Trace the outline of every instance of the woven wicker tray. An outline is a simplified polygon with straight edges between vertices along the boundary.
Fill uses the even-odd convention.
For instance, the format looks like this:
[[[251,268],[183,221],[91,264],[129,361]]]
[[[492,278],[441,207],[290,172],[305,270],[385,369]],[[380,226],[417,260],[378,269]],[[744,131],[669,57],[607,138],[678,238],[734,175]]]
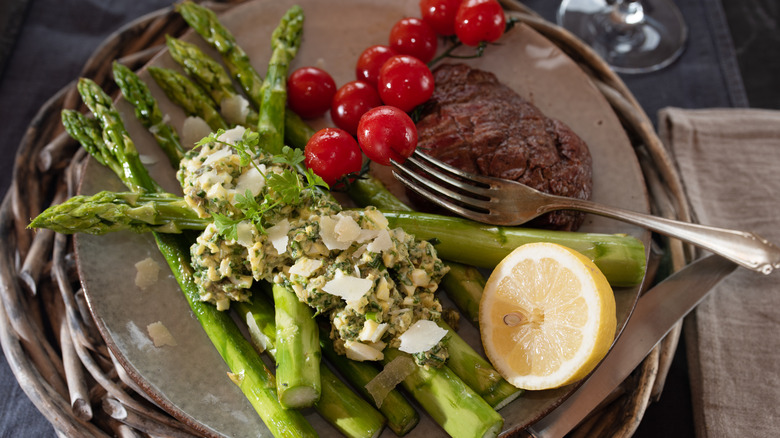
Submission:
[[[40,109],[18,149],[11,188],[0,206],[0,299],[0,338],[7,359],[23,390],[59,433],[68,436],[200,436],[197,432],[169,415],[146,399],[111,356],[90,315],[76,272],[71,238],[45,230],[34,232],[26,228],[29,220],[50,205],[66,199],[75,193],[85,155],[82,149],[64,133],[60,121],[61,109],[81,109],[74,82],[54,96]],[[690,221],[687,200],[670,156],[656,134],[650,121],[624,84],[590,48],[564,30],[546,21],[519,3],[511,0],[501,0],[510,15],[530,26],[553,42],[578,63],[610,103],[623,124],[640,160],[655,214]],[[649,355],[612,396],[573,432],[572,436],[630,436],[635,432],[648,404],[659,397],[679,339],[679,325]],[[140,67],[164,47],[165,34],[178,35],[188,29],[182,19],[169,8],[142,17],[111,35],[90,58],[80,75],[94,80],[111,94],[117,90],[111,78],[111,62],[117,58],[130,67]],[[675,271],[689,260],[688,248],[659,238],[653,243],[648,275],[655,276],[659,263]],[[216,10],[225,10],[238,1],[209,4]]]

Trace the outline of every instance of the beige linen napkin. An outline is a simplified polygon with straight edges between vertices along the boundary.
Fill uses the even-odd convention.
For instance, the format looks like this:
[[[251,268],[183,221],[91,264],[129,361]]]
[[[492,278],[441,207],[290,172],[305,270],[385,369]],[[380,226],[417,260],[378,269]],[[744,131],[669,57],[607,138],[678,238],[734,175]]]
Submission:
[[[687,345],[696,430],[699,437],[780,437],[780,272],[766,276],[740,268],[717,286],[684,324]],[[776,244],[780,244],[780,112],[746,109],[687,110],[669,108],[659,111],[659,134],[675,156],[695,218],[700,223],[755,232]]]

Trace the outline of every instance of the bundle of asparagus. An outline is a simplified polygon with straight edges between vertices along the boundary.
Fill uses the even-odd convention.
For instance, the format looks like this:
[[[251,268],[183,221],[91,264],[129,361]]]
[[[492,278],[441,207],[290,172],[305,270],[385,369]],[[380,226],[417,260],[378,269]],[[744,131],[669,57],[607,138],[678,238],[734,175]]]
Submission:
[[[307,436],[316,434],[297,410],[285,408],[312,405],[346,436],[377,436],[386,421],[399,436],[411,430],[420,417],[395,391],[386,399],[381,413],[355,395],[319,363],[320,344],[333,365],[360,390],[378,372],[373,367],[335,355],[326,335],[319,333],[310,308],[284,287],[273,287],[274,309],[260,299],[238,305],[240,314],[252,317],[258,330],[264,334],[264,350],[272,353],[277,363],[276,377],[267,369],[226,313],[200,301],[192,276],[186,243],[180,234],[184,230],[202,230],[212,220],[200,218],[181,198],[163,192],[147,173],[108,96],[87,79],[81,79],[79,91],[98,122],[75,112],[63,112],[63,121],[68,131],[102,164],[114,170],[131,191],[124,193],[103,192],[93,196],[78,196],[48,210],[33,220],[31,227],[50,228],[59,232],[100,234],[122,230],[152,233],[196,316],[232,371],[245,371],[238,384],[275,436]],[[514,228],[487,227],[468,221],[413,212],[370,176],[351,187],[350,194],[358,203],[381,207],[392,224],[422,238],[439,240],[438,251],[442,259],[489,267],[513,248],[527,241],[556,240],[591,256],[615,285],[632,285],[641,280],[644,270],[644,249],[640,241],[626,236],[555,232]],[[248,57],[210,10],[186,1],[176,7],[188,23],[222,55],[222,60],[253,104],[244,121],[261,134],[263,149],[277,154],[285,143],[302,148],[313,132],[297,115],[285,109],[284,83],[288,66],[300,43],[302,12],[293,7],[273,33],[273,55],[265,81],[251,66]],[[416,369],[402,384],[445,430],[453,436],[493,436],[501,430],[502,418],[496,411],[521,393],[506,383],[479,354],[444,324],[449,333],[449,365],[438,369]],[[151,72],[154,78],[185,111],[223,127],[228,126],[217,105],[235,94],[221,65],[186,43],[169,37],[168,44],[172,56],[195,81],[163,71]],[[136,107],[136,115],[155,137],[175,168],[184,152],[173,129],[164,124],[149,90],[133,72],[115,63],[114,76],[126,99]],[[446,281],[449,293],[465,292],[454,299],[469,318],[475,318],[473,310],[480,289],[463,285],[479,285],[480,277],[473,281],[474,269],[453,262]],[[404,353],[389,350],[386,361]],[[461,248],[476,245],[476,250],[465,255]],[[488,371],[475,374],[475,367]],[[300,326],[291,331],[290,323]]]

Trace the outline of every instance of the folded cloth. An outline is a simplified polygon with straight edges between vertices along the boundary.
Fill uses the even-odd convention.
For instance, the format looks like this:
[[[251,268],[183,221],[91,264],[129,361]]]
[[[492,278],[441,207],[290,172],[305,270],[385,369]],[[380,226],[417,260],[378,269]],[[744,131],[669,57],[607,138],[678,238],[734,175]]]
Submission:
[[[780,431],[780,282],[780,271],[767,276],[740,268],[720,283],[684,323],[696,433],[698,437],[776,437]],[[686,110],[667,107],[659,112],[659,135],[675,156],[695,220],[703,224],[755,232],[775,244],[780,244],[780,111],[739,109]]]

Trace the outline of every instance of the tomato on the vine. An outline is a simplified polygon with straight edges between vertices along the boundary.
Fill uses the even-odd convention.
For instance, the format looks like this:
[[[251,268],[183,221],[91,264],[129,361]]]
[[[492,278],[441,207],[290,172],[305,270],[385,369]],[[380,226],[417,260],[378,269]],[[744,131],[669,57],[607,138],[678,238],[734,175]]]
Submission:
[[[455,17],[462,0],[421,0],[419,4],[422,19],[430,25],[437,34],[448,36],[455,34]]]
[[[289,107],[297,114],[305,119],[310,119],[322,116],[330,108],[332,99],[336,91],[336,84],[332,77],[325,71],[316,67],[303,67],[294,71],[289,77],[287,81],[287,99]]]
[[[376,87],[379,71],[382,66],[389,58],[398,54],[395,50],[390,47],[383,45],[373,45],[364,50],[359,57],[356,66],[356,76],[358,80],[364,81]]]
[[[417,129],[410,116],[402,110],[396,107],[385,105],[370,109],[360,120],[357,137],[360,147],[369,159],[383,165],[390,165],[391,159],[401,163],[413,153],[417,145]]]
[[[455,19],[455,33],[462,43],[469,46],[476,46],[483,42],[494,42],[503,35],[506,27],[506,21],[503,9],[497,0],[464,0],[459,7]]]
[[[409,55],[397,55],[390,58],[380,69],[378,84],[378,92],[383,102],[387,105],[391,105],[408,112],[429,99],[434,92],[434,78],[429,68],[419,59]]]
[[[382,105],[382,102],[376,89],[367,83],[362,81],[353,81],[344,85],[338,90],[333,98],[331,108],[331,118],[335,125],[353,135],[357,135],[357,129],[360,118],[366,112],[372,108]]]
[[[437,35],[433,28],[426,22],[417,18],[404,18],[395,23],[390,32],[389,41],[389,46],[399,53],[413,56],[425,63],[431,61],[435,55],[437,48]]]
[[[331,187],[341,179],[349,174],[358,173],[362,167],[362,155],[360,147],[354,137],[345,131],[337,128],[325,128],[316,132],[309,140],[304,150],[304,164],[324,180]]]

